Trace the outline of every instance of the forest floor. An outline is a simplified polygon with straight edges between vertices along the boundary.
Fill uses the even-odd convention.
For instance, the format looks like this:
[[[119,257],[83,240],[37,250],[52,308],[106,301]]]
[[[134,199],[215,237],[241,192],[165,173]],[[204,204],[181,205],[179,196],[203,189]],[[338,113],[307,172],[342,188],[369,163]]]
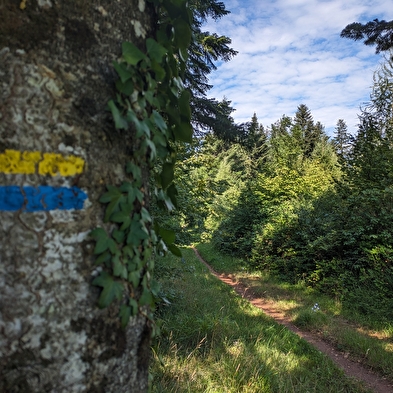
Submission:
[[[276,322],[286,327],[325,354],[344,371],[346,375],[362,382],[375,393],[393,393],[393,382],[371,370],[367,366],[362,364],[360,359],[350,359],[347,352],[340,351],[330,342],[323,339],[321,334],[300,328],[293,323],[292,319],[279,309],[273,300],[261,297],[259,293],[254,293],[251,287],[231,274],[221,273],[216,272],[201,256],[198,251],[194,248],[194,252],[202,263],[205,264],[211,273],[223,282],[232,287],[240,296],[246,299],[254,306],[260,309],[268,315],[272,317]],[[347,322],[341,321],[345,324]]]

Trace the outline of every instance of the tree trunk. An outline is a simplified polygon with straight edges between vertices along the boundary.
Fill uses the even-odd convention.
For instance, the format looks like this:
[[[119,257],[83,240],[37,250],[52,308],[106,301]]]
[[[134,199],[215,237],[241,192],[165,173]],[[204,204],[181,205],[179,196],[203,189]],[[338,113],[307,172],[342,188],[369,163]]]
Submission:
[[[96,304],[100,289],[90,284],[97,273],[92,254],[94,245],[89,235],[90,230],[103,225],[103,207],[98,201],[107,184],[118,185],[125,177],[124,166],[132,151],[132,136],[115,130],[110,112],[106,111],[107,102],[115,96],[112,61],[120,57],[122,41],[131,41],[143,49],[145,38],[152,35],[155,24],[155,10],[143,0],[2,0],[0,4],[0,234],[1,238],[0,261],[0,392],[119,392],[135,393],[147,391],[150,330],[148,321],[141,315],[131,319],[126,329],[120,328],[117,305],[103,310],[98,309]]]

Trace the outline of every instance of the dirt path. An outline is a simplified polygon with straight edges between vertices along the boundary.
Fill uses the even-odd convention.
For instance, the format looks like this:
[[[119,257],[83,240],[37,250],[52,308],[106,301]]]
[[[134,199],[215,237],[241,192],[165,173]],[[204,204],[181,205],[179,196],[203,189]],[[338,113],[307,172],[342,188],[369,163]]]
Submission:
[[[347,358],[345,354],[339,351],[324,341],[317,335],[300,329],[291,323],[289,318],[285,316],[282,312],[277,311],[262,298],[256,297],[247,287],[240,283],[235,281],[231,275],[219,274],[209,265],[203,259],[194,247],[194,252],[203,264],[205,264],[212,274],[225,283],[233,287],[236,292],[244,298],[250,301],[250,303],[262,310],[268,315],[272,317],[279,323],[285,326],[290,330],[307,341],[334,361],[340,368],[344,370],[345,374],[350,377],[363,382],[370,389],[376,393],[393,393],[393,384],[387,380],[373,372],[364,366]]]

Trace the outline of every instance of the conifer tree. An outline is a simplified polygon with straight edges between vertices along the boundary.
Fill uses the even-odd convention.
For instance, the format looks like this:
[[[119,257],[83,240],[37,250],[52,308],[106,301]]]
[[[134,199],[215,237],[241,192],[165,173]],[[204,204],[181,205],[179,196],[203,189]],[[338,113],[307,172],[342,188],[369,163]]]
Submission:
[[[208,75],[216,68],[215,61],[228,61],[238,53],[230,47],[231,39],[225,36],[220,36],[217,34],[202,30],[202,25],[209,17],[216,21],[231,12],[225,9],[225,3],[215,0],[191,0],[190,7],[193,11],[193,34],[195,39],[191,43],[188,54],[189,57],[185,74],[185,83],[191,93],[192,122],[196,132],[200,133],[213,130],[217,127],[221,126],[223,111],[223,103],[216,100],[207,98],[206,94],[213,87],[209,84]]]
[[[380,53],[382,51],[387,51],[393,48],[393,20],[387,22],[384,20],[379,21],[378,19],[373,19],[375,20],[365,23],[367,24],[362,24],[358,22],[351,23],[344,28],[341,33],[341,37],[352,39],[356,41],[364,39],[364,44],[369,46],[376,45],[376,53]]]
[[[335,131],[335,135],[333,139],[333,143],[337,154],[342,164],[347,158],[348,160],[348,155],[350,151],[351,145],[350,146],[351,137],[348,132],[348,128],[346,123],[343,119],[339,119],[336,126]]]
[[[320,141],[322,136],[324,132],[322,124],[319,121],[315,124],[311,113],[309,109],[305,104],[299,105],[296,113],[291,131],[293,136],[298,139],[299,143],[302,147],[304,156],[305,158],[310,157],[318,141]]]

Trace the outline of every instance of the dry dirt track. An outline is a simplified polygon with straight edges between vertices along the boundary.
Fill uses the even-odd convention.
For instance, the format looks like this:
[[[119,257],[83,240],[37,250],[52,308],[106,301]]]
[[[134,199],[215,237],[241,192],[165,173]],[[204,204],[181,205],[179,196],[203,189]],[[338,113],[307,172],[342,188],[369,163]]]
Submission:
[[[201,262],[205,264],[212,274],[228,285],[232,286],[237,293],[251,302],[254,306],[259,308],[278,322],[307,341],[330,358],[350,377],[363,382],[369,388],[376,393],[393,393],[393,384],[370,370],[359,363],[352,361],[346,357],[344,353],[338,351],[324,341],[317,335],[302,330],[293,325],[285,315],[273,309],[265,302],[263,298],[258,298],[246,289],[249,289],[233,279],[230,275],[220,274],[214,271],[211,266],[206,263],[194,247],[194,251]]]

